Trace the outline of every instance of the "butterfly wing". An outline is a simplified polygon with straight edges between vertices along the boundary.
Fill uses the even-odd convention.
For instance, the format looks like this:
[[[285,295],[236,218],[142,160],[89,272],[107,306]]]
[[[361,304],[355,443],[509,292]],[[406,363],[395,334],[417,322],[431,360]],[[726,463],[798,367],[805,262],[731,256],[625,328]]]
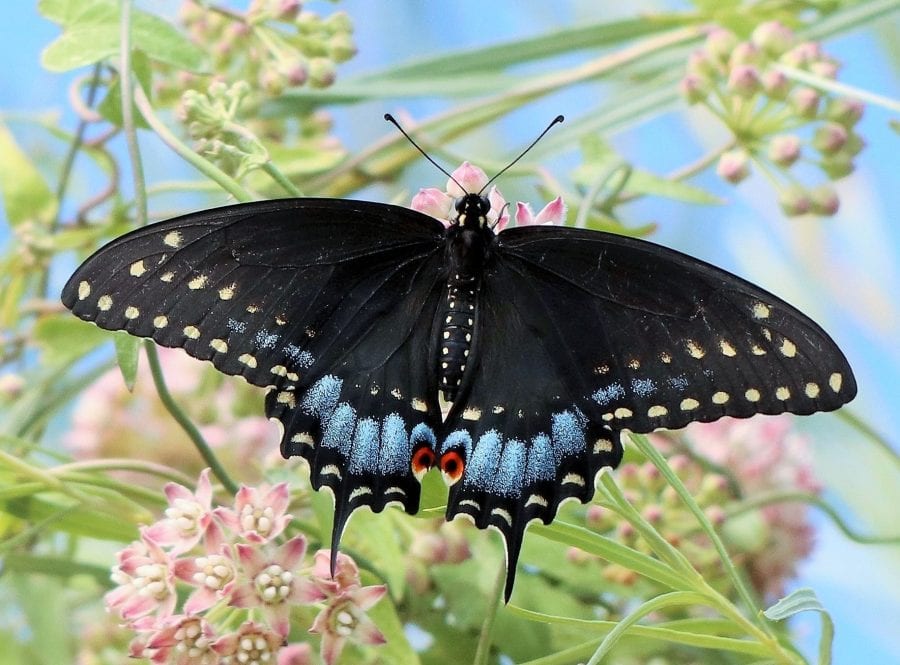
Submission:
[[[79,267],[62,292],[62,300],[76,315],[105,329],[126,331],[212,362],[218,369],[269,389],[265,411],[283,425],[282,454],[301,455],[310,462],[312,486],[331,488],[336,498],[335,546],[348,516],[357,506],[368,505],[377,512],[394,500],[410,512],[417,511],[420,487],[409,466],[417,445],[434,448],[434,429],[440,421],[434,372],[422,367],[443,279],[440,273],[444,233],[441,223],[406,208],[371,203],[328,199],[287,199],[237,205],[191,214],[136,230],[108,244]]]
[[[510,569],[507,581],[508,598],[523,531],[530,520],[552,521],[561,501],[572,496],[586,502],[592,496],[594,475],[602,465],[616,466],[622,456],[619,431],[648,432],[726,416],[745,417],[758,413],[833,411],[854,397],[856,385],[847,361],[829,336],[807,317],[778,298],[725,271],[661,246],[618,236],[560,227],[528,227],[501,232],[481,290],[469,372],[463,381],[440,452],[457,451],[465,460],[465,471],[451,491],[447,517],[468,513],[481,528],[492,524],[504,534]]]

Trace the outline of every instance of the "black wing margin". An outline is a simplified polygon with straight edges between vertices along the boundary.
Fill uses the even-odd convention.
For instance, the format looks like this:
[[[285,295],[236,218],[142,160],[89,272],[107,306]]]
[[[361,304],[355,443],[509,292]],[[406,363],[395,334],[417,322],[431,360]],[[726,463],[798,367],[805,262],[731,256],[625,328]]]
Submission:
[[[418,510],[420,486],[409,465],[416,446],[435,446],[434,432],[440,421],[434,370],[422,368],[442,283],[443,225],[405,207],[330,199],[285,199],[237,205],[194,213],[139,229],[109,243],[81,265],[62,291],[62,302],[81,318],[111,330],[123,330],[212,362],[218,370],[270,389],[266,401],[266,414],[283,424],[282,454],[301,455],[309,461],[313,487],[328,486],[335,494],[336,508],[333,555],[345,522],[354,509],[365,504],[378,512],[389,502],[400,502],[409,513]]]
[[[565,498],[588,501],[594,493],[594,475],[603,466],[617,466],[622,456],[620,431],[649,432],[659,428],[680,428],[692,421],[711,421],[724,416],[747,417],[757,413],[809,413],[836,409],[853,398],[857,390],[851,369],[837,346],[814,322],[784,301],[721,269],[654,244],[613,235],[556,227],[531,227],[501,232],[481,294],[469,370],[446,426],[447,435],[438,452],[455,451],[465,459],[465,471],[451,491],[447,515],[469,514],[479,527],[496,526],[504,536],[509,566],[506,594],[509,599],[523,533],[530,520],[551,521]]]

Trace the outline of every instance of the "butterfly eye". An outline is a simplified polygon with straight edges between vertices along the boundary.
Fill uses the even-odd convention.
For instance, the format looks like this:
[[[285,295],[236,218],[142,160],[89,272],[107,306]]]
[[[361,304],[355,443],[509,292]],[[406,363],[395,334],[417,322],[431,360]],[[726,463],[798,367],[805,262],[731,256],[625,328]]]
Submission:
[[[465,468],[465,463],[459,451],[451,450],[442,455],[440,461],[440,467],[442,475],[447,485],[451,486],[458,482],[462,476]]]
[[[435,454],[431,447],[426,444],[421,444],[413,453],[411,463],[411,468],[415,476],[420,479],[434,466],[435,460]]]

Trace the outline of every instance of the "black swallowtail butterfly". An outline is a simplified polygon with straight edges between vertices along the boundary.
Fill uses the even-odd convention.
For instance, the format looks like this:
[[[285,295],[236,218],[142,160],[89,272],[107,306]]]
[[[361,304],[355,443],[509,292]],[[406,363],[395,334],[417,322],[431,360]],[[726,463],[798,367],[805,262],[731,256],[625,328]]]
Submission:
[[[507,600],[510,594],[524,530],[532,519],[550,523],[563,499],[591,500],[597,470],[621,462],[621,430],[640,433],[721,418],[835,410],[856,396],[855,380],[844,354],[816,323],[777,297],[719,268],[650,242],[577,228],[531,226],[494,232],[486,220],[491,203],[479,193],[467,193],[456,202],[457,218],[448,228],[425,214],[398,206],[350,200],[306,198],[253,202],[193,213],[138,229],[109,243],[84,262],[64,288],[61,301],[79,317],[111,330],[123,330],[211,362],[221,371],[267,388],[266,414],[283,425],[282,455],[301,455],[309,462],[313,487],[330,487],[336,500],[332,552],[352,511],[366,505],[376,512],[395,501],[412,514],[418,510],[421,475],[436,465],[451,486],[446,515],[469,515],[480,529],[494,525],[502,534],[507,548]],[[452,406],[442,418],[441,397]]]

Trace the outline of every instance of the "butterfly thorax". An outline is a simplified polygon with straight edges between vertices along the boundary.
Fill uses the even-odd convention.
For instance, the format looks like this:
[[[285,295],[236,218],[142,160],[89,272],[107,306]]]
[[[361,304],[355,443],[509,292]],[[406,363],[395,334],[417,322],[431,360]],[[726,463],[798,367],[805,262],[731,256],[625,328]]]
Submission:
[[[477,314],[478,298],[484,266],[495,235],[488,225],[487,216],[490,205],[486,197],[475,194],[467,194],[456,203],[457,218],[447,232],[447,255],[448,271],[444,302],[440,316],[438,347],[438,372],[439,386],[446,400],[451,403],[456,397],[469,357]]]

